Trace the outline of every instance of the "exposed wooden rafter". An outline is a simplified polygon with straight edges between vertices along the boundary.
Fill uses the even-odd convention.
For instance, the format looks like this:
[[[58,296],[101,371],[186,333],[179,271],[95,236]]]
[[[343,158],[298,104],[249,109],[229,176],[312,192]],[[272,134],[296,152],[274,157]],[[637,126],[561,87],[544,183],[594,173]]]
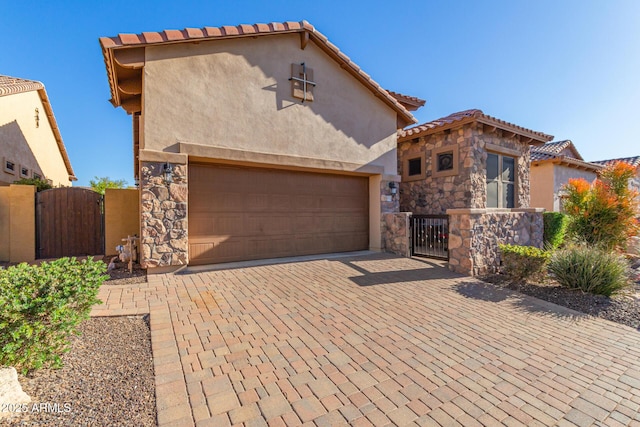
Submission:
[[[132,69],[139,69],[143,67],[145,62],[145,53],[144,48],[132,48],[128,49],[120,49],[114,50],[114,58],[117,64],[123,68]]]
[[[129,78],[131,79],[121,80],[118,83],[118,89],[122,92],[126,94],[133,95],[140,95],[142,92],[142,83],[141,78]]]
[[[298,34],[300,34],[301,49],[304,50],[306,47],[310,39],[309,32],[305,31]]]
[[[139,96],[135,96],[135,97],[124,100],[121,103],[122,108],[129,114],[131,114],[142,111],[141,110],[141,97]]]

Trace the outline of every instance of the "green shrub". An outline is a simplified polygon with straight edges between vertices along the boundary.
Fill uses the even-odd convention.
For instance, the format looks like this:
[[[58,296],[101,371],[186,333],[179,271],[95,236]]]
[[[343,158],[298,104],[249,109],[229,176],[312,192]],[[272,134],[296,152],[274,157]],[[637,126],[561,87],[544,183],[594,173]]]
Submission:
[[[557,212],[545,212],[543,215],[544,227],[543,240],[545,248],[556,249],[561,246],[564,242],[569,222],[569,217],[563,213]]]
[[[14,184],[21,185],[34,185],[37,192],[54,188],[49,182],[36,178],[23,178],[14,182]]]
[[[44,262],[39,266],[34,266],[23,263],[0,271],[0,365],[14,366],[23,373],[44,367],[61,367],[61,354],[68,351],[70,334],[77,333],[77,327],[81,321],[87,318],[92,306],[101,302],[96,297],[99,287],[108,276],[104,275],[107,266],[101,261],[85,260],[80,262],[73,258],[63,258],[52,262]]]
[[[503,273],[518,281],[530,279],[536,281],[543,281],[546,275],[546,264],[549,258],[549,252],[535,247],[504,244],[498,245],[502,254]]]
[[[587,292],[609,296],[625,288],[630,285],[630,270],[628,262],[622,255],[583,244],[578,244],[555,252],[549,262],[548,269],[557,281],[563,286],[574,289],[580,289]]]

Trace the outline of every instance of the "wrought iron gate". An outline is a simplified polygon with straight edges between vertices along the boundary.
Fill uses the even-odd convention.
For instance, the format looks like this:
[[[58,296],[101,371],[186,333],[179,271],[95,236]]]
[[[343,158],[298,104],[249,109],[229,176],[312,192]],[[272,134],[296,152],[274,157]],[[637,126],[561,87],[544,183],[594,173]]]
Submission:
[[[413,215],[411,219],[412,249],[412,255],[443,259],[448,259],[448,239],[449,235],[448,222],[448,215]]]

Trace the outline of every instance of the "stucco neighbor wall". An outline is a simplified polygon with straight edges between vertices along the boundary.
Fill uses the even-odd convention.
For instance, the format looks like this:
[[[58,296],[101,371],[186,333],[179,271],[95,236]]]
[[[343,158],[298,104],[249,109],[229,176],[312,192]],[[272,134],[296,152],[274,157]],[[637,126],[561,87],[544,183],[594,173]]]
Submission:
[[[138,189],[106,189],[104,198],[105,212],[105,253],[108,255],[116,254],[116,246],[126,244],[121,239],[136,235],[140,236],[140,193]]]
[[[445,214],[448,209],[486,209],[486,167],[487,151],[498,150],[508,150],[507,155],[517,154],[516,195],[516,208],[529,208],[530,198],[529,161],[530,157],[529,145],[521,142],[515,137],[506,137],[500,129],[487,131],[482,124],[473,122],[453,129],[446,130],[408,141],[401,142],[398,146],[398,160],[399,174],[403,175],[407,159],[414,158],[424,152],[425,156],[426,178],[421,180],[411,181],[403,180],[400,189],[400,211],[412,211],[415,214]],[[433,151],[443,147],[457,147],[458,151],[458,172],[455,176],[434,177],[435,166],[432,162]],[[490,143],[493,147],[488,150],[486,145]]]
[[[309,167],[316,167],[317,160],[345,162],[363,166],[381,166],[381,174],[396,175],[396,124],[397,114],[323,52],[312,41],[302,51],[297,33],[272,36],[146,47],[143,84],[143,126],[141,149],[160,151],[179,151],[178,143],[183,141],[186,155],[190,144],[296,157],[302,161],[309,158]],[[314,100],[303,103],[291,96],[291,65],[304,62],[313,72],[313,78],[317,85],[313,91]]]
[[[33,177],[34,172],[47,179],[52,180],[54,186],[71,186],[71,181],[45,111],[37,91],[31,91],[12,95],[0,96],[0,151],[0,185],[7,185],[21,179],[19,167],[24,166],[29,169],[29,178]],[[7,173],[4,168],[5,159],[15,163],[17,168],[14,174]],[[36,126],[35,113],[36,107],[38,111],[38,126]]]
[[[35,260],[35,187],[27,185],[11,185],[7,187],[0,187],[0,232],[3,237],[0,248],[0,261],[11,262],[30,262]]]
[[[530,170],[531,182],[531,196],[530,205],[533,207],[539,207],[550,211],[554,211],[555,186],[554,173],[555,165],[551,161],[537,165],[532,165]]]
[[[598,177],[596,172],[581,170],[561,165],[556,165],[554,172],[554,189],[553,194],[554,198],[553,203],[553,211],[561,211],[561,198],[563,186],[567,184],[570,179],[577,179],[581,178],[591,183]]]

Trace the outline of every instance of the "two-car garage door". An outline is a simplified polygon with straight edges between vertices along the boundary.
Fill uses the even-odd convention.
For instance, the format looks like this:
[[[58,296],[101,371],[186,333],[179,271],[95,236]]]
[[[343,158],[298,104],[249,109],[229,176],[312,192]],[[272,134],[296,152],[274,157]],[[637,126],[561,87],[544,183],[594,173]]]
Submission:
[[[369,221],[368,178],[364,177],[218,165],[189,164],[189,255],[191,264],[204,264],[368,249],[369,239],[368,225]]]

